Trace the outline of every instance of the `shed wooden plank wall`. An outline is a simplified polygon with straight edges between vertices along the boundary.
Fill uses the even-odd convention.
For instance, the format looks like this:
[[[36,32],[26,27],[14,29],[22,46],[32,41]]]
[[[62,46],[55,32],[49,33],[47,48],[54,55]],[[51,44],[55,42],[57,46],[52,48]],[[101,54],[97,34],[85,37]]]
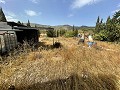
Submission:
[[[15,32],[6,32],[8,33],[0,34],[0,53],[8,52],[13,49],[17,46],[17,38],[15,34]]]

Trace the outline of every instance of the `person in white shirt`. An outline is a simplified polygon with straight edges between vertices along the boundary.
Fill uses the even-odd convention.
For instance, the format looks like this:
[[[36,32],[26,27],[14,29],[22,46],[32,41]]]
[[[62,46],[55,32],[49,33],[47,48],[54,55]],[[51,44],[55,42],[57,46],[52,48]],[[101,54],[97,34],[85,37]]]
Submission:
[[[91,47],[94,43],[92,35],[89,34],[88,39],[88,46]]]

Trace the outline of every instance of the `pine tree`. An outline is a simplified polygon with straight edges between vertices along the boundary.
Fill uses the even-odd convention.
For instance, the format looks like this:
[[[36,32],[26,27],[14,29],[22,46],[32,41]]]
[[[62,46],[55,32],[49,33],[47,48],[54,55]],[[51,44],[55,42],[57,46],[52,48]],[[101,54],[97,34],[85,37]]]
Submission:
[[[96,29],[95,27],[96,31],[95,34],[96,32],[95,36],[96,34],[96,39],[99,40],[108,41],[112,42],[116,41],[119,42],[120,40],[120,26],[119,28],[120,24],[120,11],[119,11],[115,13],[111,19],[110,15],[107,19],[106,23],[103,23],[101,18],[101,22],[99,16],[96,23]]]
[[[74,36],[77,37],[78,33],[78,29],[77,28],[74,32]]]
[[[101,19],[100,24],[104,23],[103,22],[103,19]]]
[[[75,28],[73,24],[73,32]]]
[[[109,15],[106,22],[106,26],[105,28],[108,32],[111,28],[111,19]]]
[[[98,16],[95,29],[95,33],[99,33],[100,31],[100,20],[99,16]]]
[[[5,15],[1,7],[0,9],[0,22],[7,22]]]
[[[103,21],[103,19],[101,19],[99,25],[99,29],[98,27],[100,33],[101,29],[102,30],[106,29],[105,28]]]
[[[98,23],[100,23],[100,17],[98,15],[97,22]]]
[[[16,23],[21,24],[21,22],[19,21]]]
[[[28,19],[27,27],[32,27],[30,25],[30,21]]]
[[[117,18],[116,19],[120,18],[120,9],[117,13],[116,11],[115,14],[114,13],[113,18]]]
[[[35,23],[35,28],[37,28],[37,25]]]

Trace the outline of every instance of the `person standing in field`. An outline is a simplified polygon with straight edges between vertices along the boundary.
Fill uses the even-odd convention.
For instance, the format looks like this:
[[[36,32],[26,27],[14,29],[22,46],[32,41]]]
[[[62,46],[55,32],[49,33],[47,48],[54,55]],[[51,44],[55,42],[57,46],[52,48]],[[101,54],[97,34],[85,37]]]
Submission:
[[[84,32],[81,36],[79,42],[78,40],[78,44],[81,43],[85,44],[84,43],[85,39],[85,35]]]
[[[89,34],[88,39],[88,46],[91,47],[92,47],[92,46],[94,43],[93,38],[91,34]]]

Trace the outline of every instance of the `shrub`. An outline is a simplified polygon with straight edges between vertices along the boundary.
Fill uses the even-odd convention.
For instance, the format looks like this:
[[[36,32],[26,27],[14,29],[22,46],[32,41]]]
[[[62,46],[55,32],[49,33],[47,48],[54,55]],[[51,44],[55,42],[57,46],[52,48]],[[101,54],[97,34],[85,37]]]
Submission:
[[[78,35],[78,30],[74,30],[76,31],[67,31],[65,34],[66,37],[74,37]]]
[[[55,37],[56,35],[56,34],[55,30],[47,30],[47,36],[50,37]]]
[[[68,31],[65,33],[65,37],[73,37],[74,35],[73,31]]]
[[[102,30],[97,34],[95,34],[94,39],[97,40],[103,41],[107,41],[108,37],[108,32],[106,30]]]
[[[63,29],[62,30],[61,29],[59,33],[61,37],[62,36],[66,33],[66,32],[67,31]]]

